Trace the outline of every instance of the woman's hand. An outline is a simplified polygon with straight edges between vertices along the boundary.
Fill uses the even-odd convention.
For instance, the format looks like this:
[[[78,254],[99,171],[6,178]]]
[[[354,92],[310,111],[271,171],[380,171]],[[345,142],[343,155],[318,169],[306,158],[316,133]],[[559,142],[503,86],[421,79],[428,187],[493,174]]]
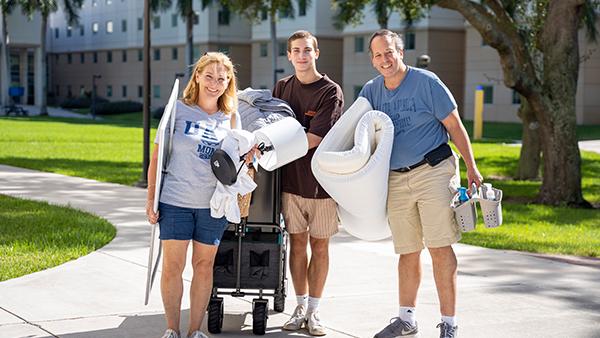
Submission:
[[[251,149],[251,150],[247,152],[244,158],[246,166],[247,165],[249,165],[253,163],[254,157],[259,158],[260,158],[261,153],[260,152],[257,145],[254,145]]]
[[[150,224],[156,224],[158,221],[159,216],[159,212],[157,210],[156,214],[153,209],[154,201],[155,200],[147,200],[146,207],[146,212],[147,218]]]

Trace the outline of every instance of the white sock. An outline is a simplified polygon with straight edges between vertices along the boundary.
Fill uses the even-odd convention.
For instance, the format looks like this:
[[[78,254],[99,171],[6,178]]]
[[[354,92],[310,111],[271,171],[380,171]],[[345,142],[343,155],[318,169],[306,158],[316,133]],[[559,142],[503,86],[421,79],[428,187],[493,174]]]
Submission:
[[[320,298],[310,297],[309,295],[308,300],[308,306],[307,313],[311,313],[317,310],[319,306],[320,300]]]
[[[304,294],[305,295],[296,295],[297,303],[298,305],[302,305],[306,308],[307,307],[308,295]]]
[[[441,320],[446,323],[452,326],[452,327],[457,326],[457,321],[456,316],[441,316]]]
[[[416,318],[415,314],[416,310],[415,307],[406,307],[400,306],[399,315],[400,319],[414,326],[416,323]]]

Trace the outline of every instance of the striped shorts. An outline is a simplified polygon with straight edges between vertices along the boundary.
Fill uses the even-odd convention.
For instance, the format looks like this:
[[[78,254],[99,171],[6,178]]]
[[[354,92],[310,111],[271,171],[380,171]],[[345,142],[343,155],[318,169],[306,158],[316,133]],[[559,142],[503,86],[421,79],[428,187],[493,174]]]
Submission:
[[[316,199],[306,198],[293,194],[284,192],[282,195],[282,211],[287,231],[291,234],[303,233],[308,231],[311,237],[322,239],[329,238],[338,232],[338,221],[336,204],[334,200],[330,198],[322,199]]]

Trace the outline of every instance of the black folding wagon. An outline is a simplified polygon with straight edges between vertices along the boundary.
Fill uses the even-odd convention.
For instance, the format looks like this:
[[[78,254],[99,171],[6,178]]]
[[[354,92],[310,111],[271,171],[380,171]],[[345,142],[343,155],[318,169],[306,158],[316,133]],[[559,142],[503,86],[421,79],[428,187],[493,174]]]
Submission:
[[[249,208],[241,206],[242,220],[240,224],[230,224],[223,237],[216,256],[214,267],[213,287],[210,301],[208,307],[208,331],[214,334],[222,332],[224,312],[223,294],[235,297],[256,296],[252,301],[253,333],[257,335],[264,335],[267,325],[269,297],[273,297],[273,309],[277,312],[284,312],[287,285],[286,272],[286,261],[287,233],[282,227],[280,215],[280,175],[279,170],[269,172],[261,169],[255,176],[255,181],[258,186],[252,194],[249,203]],[[240,205],[245,204],[240,200]]]

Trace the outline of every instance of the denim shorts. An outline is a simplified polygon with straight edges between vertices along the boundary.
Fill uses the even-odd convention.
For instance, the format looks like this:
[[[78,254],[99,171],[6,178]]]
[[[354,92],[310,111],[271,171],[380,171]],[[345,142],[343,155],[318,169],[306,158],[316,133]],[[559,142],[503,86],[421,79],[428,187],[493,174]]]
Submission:
[[[158,221],[160,228],[160,240],[194,240],[201,243],[209,245],[219,245],[223,234],[228,224],[226,217],[218,218],[213,218],[210,214],[210,209],[200,209],[180,207],[171,205],[164,203],[159,203],[159,217]]]

